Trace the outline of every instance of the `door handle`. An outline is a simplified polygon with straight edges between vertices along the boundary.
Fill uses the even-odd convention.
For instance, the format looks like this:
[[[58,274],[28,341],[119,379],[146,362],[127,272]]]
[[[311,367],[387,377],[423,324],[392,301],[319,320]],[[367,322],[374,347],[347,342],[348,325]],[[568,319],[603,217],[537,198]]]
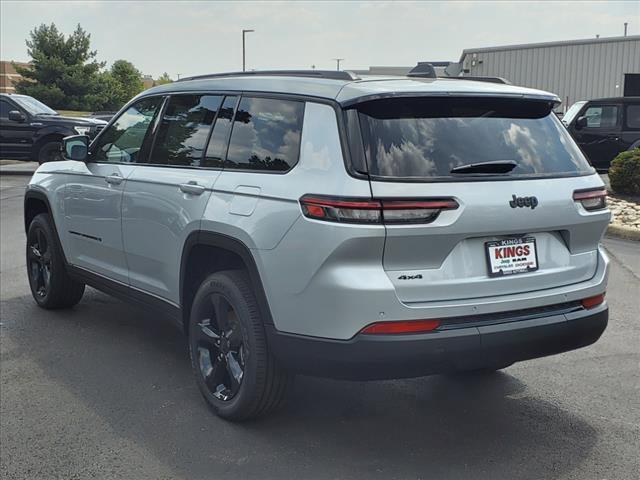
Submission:
[[[121,184],[124,179],[123,177],[117,174],[111,174],[113,175],[106,176],[105,179],[106,182],[113,185],[117,185]]]
[[[195,195],[201,195],[205,191],[205,187],[200,185],[194,181],[188,181],[190,182],[179,184],[180,190],[185,193]]]

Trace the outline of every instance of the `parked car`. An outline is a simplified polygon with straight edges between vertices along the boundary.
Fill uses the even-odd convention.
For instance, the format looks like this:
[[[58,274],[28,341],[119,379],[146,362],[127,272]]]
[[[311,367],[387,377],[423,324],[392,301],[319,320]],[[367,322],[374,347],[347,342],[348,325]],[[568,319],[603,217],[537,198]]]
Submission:
[[[604,171],[608,170],[611,161],[621,152],[640,147],[640,97],[618,97],[576,102],[566,112],[563,121],[574,139],[580,147],[589,161],[596,169]]]
[[[30,96],[1,93],[0,98],[0,159],[32,160],[41,163],[62,159],[61,152],[62,139],[67,136],[81,134],[85,134],[92,138],[108,123],[106,121],[88,118],[62,116],[46,105]]]
[[[559,99],[553,94],[510,85],[430,78],[359,79],[346,72],[253,72],[199,77],[152,88],[135,97],[93,141],[81,135],[65,138],[65,161],[43,164],[35,173],[25,193],[26,251],[30,288],[37,305],[47,309],[71,307],[81,300],[86,284],[167,315],[187,335],[192,366],[200,393],[221,417],[236,420],[263,415],[281,403],[295,373],[364,380],[398,378],[459,371],[493,371],[521,361],[583,347],[597,341],[608,323],[608,308],[605,297],[609,261],[599,242],[610,220],[603,183],[552,111]]]

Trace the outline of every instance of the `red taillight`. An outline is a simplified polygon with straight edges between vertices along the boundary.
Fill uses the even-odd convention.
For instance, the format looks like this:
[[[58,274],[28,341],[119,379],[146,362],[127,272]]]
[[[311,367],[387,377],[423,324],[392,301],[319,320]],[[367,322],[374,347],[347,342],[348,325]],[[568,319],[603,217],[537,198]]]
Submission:
[[[321,220],[346,223],[370,223],[375,224],[390,223],[427,223],[433,221],[439,214],[443,210],[457,209],[459,205],[454,199],[429,199],[401,200],[383,199],[379,200],[336,198],[311,195],[305,195],[300,200],[303,213],[306,217]]]
[[[595,307],[603,303],[605,298],[605,293],[598,295],[586,298],[582,300],[581,301],[582,306],[586,309],[590,309]]]
[[[396,334],[419,333],[429,332],[434,330],[440,326],[440,320],[413,320],[409,321],[393,321],[377,322],[367,326],[360,332],[363,334]]]
[[[598,210],[606,208],[606,203],[607,191],[603,188],[599,188],[595,189],[574,191],[573,200],[581,203],[584,209],[589,211]]]

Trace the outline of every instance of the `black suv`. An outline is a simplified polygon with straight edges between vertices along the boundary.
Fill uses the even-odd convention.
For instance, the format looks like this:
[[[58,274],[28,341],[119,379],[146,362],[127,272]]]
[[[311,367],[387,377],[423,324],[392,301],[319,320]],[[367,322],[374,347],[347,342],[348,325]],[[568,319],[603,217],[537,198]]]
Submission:
[[[67,136],[80,134],[87,135],[92,138],[107,125],[106,121],[89,118],[82,118],[61,116],[57,112],[41,102],[29,96],[14,94],[0,94],[0,158],[5,159],[28,160],[34,160],[40,163],[62,159],[60,150],[62,139]]]
[[[599,170],[607,170],[611,162],[620,152],[640,147],[640,97],[618,97],[576,102],[571,106],[562,119],[572,136],[592,165]]]

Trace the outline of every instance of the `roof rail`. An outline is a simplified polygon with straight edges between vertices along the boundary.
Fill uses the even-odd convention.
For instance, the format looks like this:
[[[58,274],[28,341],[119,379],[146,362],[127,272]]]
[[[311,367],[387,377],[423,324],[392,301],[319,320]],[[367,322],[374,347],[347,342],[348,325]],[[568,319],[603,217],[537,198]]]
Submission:
[[[511,82],[501,77],[481,76],[459,76],[455,77],[440,77],[443,78],[458,80],[466,80],[482,82],[504,84],[511,85]]]
[[[197,80],[215,78],[233,77],[254,76],[279,76],[302,77],[319,78],[328,79],[354,81],[360,78],[351,72],[347,71],[317,70],[264,70],[262,71],[231,72],[201,75],[182,78],[178,80],[179,82],[193,80]]]

